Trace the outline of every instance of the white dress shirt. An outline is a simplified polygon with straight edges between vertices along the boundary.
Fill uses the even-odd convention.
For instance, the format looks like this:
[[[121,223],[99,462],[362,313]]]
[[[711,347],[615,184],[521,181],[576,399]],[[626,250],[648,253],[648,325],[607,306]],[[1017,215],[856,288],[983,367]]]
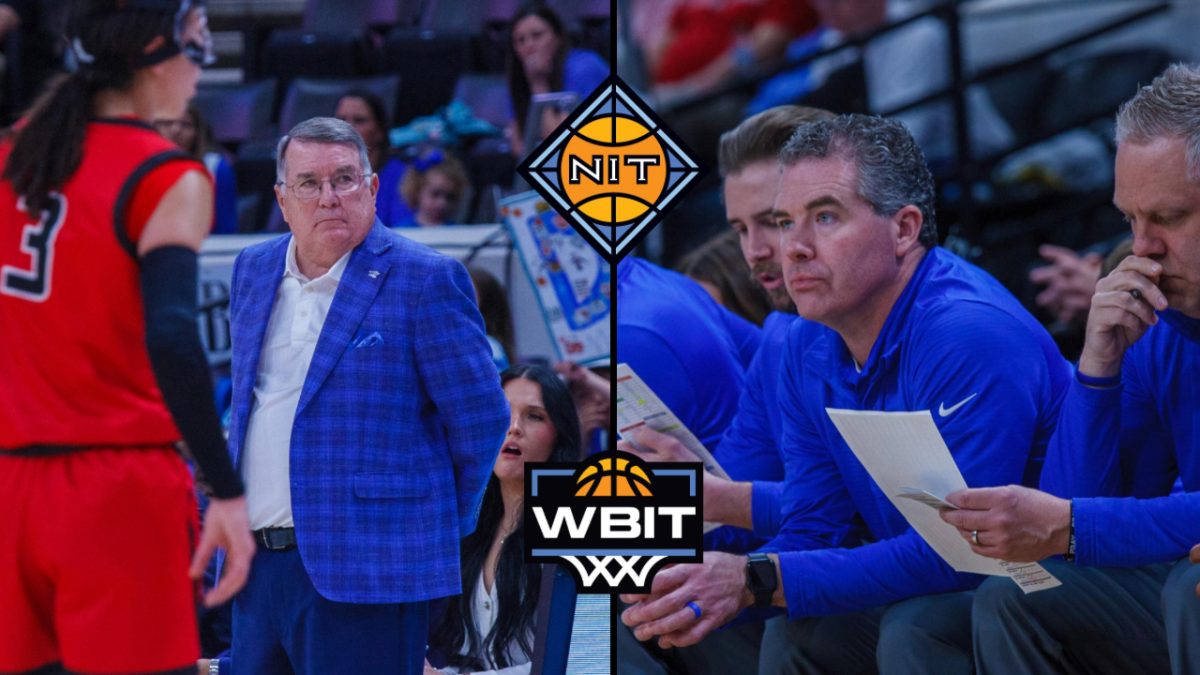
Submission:
[[[242,471],[251,529],[293,526],[290,485],[290,441],[297,406],[315,348],[350,253],[345,254],[326,274],[311,280],[300,273],[296,258],[296,243],[294,237],[289,243],[285,257],[285,271],[276,292],[276,298],[267,327],[254,384],[254,395],[241,457]]]

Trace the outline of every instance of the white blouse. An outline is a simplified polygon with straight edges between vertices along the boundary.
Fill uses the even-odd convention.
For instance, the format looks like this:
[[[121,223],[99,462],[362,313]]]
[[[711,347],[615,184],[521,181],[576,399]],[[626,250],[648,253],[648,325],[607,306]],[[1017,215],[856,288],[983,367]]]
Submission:
[[[472,609],[476,630],[481,639],[487,636],[496,623],[498,616],[498,595],[495,581],[490,592],[485,587],[482,573],[480,574],[472,593]],[[497,668],[489,653],[481,655],[485,666],[490,670],[478,671],[467,671],[452,667],[445,668],[441,672],[453,675],[465,673],[474,673],[478,675],[528,675],[531,671],[531,663],[515,643],[509,646],[506,655],[509,662],[518,664],[503,668]],[[528,633],[528,642],[532,647],[534,638],[532,626]],[[467,655],[469,645],[465,644],[459,654]],[[524,659],[524,663],[517,663]]]

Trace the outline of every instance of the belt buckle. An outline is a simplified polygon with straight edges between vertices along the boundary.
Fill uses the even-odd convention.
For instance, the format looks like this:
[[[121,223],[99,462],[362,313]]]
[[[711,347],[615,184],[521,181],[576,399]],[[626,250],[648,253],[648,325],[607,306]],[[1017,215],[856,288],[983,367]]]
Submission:
[[[267,550],[274,551],[285,551],[289,550],[295,546],[294,534],[290,537],[286,536],[290,533],[295,531],[290,528],[264,528],[256,532],[259,540]]]

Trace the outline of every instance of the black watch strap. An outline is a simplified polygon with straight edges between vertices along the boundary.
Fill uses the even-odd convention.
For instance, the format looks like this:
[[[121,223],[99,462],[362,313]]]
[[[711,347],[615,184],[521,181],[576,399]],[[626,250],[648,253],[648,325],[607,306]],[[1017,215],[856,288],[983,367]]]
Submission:
[[[775,564],[765,553],[751,553],[748,557],[746,568],[746,586],[755,599],[754,606],[760,608],[766,608],[771,606],[774,594],[778,586],[778,582]]]

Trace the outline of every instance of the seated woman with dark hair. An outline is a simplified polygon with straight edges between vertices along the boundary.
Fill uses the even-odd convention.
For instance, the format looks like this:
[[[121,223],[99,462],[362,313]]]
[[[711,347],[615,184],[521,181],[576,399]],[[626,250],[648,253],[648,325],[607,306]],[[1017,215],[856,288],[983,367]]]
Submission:
[[[554,92],[573,92],[583,100],[609,76],[610,65],[596,52],[571,47],[568,33],[561,19],[553,10],[541,3],[530,2],[518,9],[511,20],[507,62],[507,73],[510,102],[514,116],[506,130],[514,156],[519,158],[534,148],[524,148],[525,126],[533,95]],[[538,137],[543,137],[555,128],[564,118],[547,112]]]
[[[524,462],[559,462],[579,460],[580,432],[574,404],[566,385],[550,370],[540,366],[516,365],[500,375],[511,410],[511,422],[486,489],[476,530],[462,541],[462,595],[450,599],[446,613],[431,637],[431,658],[444,657],[448,664],[439,671],[427,662],[426,673],[491,673],[495,675],[522,675],[530,672],[533,649],[534,626],[541,579],[541,565],[524,563],[523,530]]]
[[[205,165],[214,183],[214,221],[213,234],[230,234],[238,232],[237,195],[236,182],[233,168],[224,151],[214,142],[210,126],[194,104],[189,104],[183,117],[175,119],[163,118],[153,120],[152,124],[159,133]]]
[[[414,214],[400,194],[400,186],[406,170],[406,164],[399,158],[391,155],[389,135],[390,124],[383,100],[371,91],[363,89],[351,89],[342,94],[337,103],[334,116],[354,127],[367,145],[372,169],[379,176],[379,188],[376,198],[377,215],[385,226],[391,227],[400,222],[410,221]]]
[[[675,269],[698,283],[716,302],[732,312],[760,327],[773,309],[768,294],[747,271],[741,248],[738,232],[727,230],[718,234],[684,256],[676,265]]]

